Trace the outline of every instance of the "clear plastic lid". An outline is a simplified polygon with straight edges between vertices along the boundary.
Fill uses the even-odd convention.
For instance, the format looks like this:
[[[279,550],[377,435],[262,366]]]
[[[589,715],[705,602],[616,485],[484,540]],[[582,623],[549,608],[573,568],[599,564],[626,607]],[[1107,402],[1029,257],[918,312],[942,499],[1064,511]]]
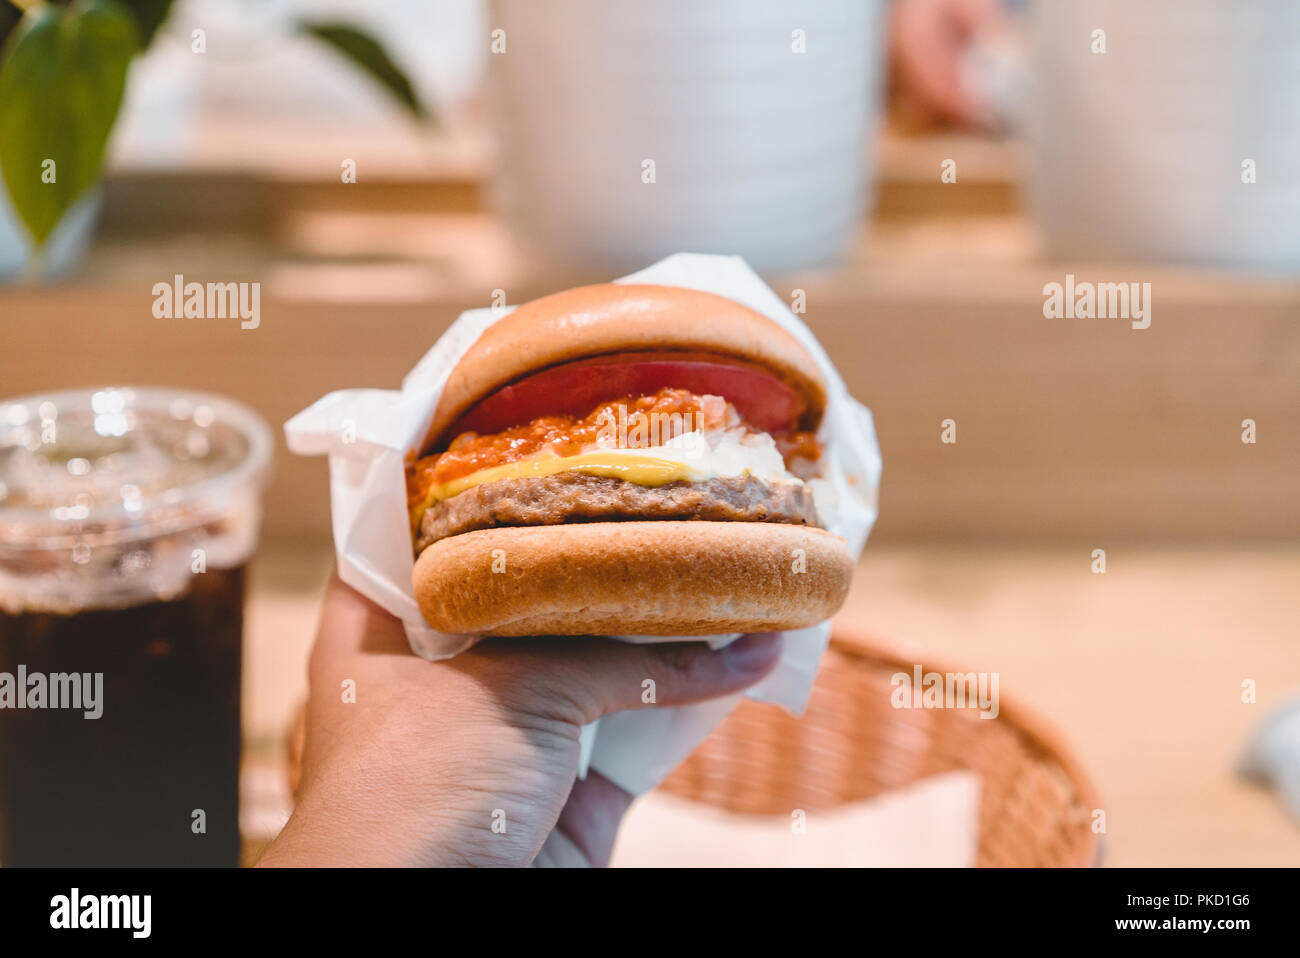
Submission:
[[[44,394],[0,402],[0,608],[68,611],[171,597],[184,590],[190,575],[209,566],[231,567],[245,560],[256,544],[261,492],[271,454],[271,434],[265,422],[245,406],[218,396],[164,388],[115,387]]]

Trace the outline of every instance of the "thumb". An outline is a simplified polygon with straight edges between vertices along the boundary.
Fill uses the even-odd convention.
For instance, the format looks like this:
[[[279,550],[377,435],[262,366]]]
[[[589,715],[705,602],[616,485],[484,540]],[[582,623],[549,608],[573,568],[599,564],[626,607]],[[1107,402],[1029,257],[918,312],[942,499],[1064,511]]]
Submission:
[[[540,643],[531,639],[531,650],[546,660],[535,673],[545,701],[560,704],[566,719],[582,725],[613,712],[657,706],[670,707],[690,704],[739,692],[759,681],[775,668],[784,645],[781,633],[770,632],[744,635],[715,652],[702,641],[665,643],[631,644],[608,638],[557,637]]]

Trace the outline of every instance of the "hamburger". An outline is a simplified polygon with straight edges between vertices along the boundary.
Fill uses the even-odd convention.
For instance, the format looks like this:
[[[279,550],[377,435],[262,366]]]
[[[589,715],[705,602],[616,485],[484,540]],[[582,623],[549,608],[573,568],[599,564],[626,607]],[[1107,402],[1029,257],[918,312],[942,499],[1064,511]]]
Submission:
[[[529,302],[486,329],[447,378],[420,451],[408,457],[407,493],[415,560],[412,587],[424,618],[438,631],[499,636],[578,634],[704,635],[802,628],[829,618],[844,601],[854,564],[844,540],[824,528],[836,508],[829,484],[820,478],[824,455],[817,433],[826,404],[826,388],[813,356],[779,324],[739,303],[710,293],[668,286],[605,284],[574,289]]]

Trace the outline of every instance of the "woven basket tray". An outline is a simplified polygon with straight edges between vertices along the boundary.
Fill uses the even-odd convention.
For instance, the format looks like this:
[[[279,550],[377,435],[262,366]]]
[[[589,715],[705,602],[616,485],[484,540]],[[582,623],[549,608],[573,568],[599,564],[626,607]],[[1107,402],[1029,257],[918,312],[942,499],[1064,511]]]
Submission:
[[[891,704],[891,676],[900,671],[911,675],[915,663],[858,638],[836,633],[824,658],[805,715],[798,720],[779,708],[745,700],[660,787],[670,793],[738,813],[789,816],[791,809],[823,810],[872,797],[938,773],[969,769],[982,776],[977,864],[983,866],[1089,866],[1098,863],[1100,843],[1091,826],[1091,814],[1100,805],[1091,784],[1060,742],[1040,724],[1000,695],[998,718],[984,721],[974,709],[895,709]],[[925,661],[925,671],[958,671]]]
[[[912,671],[914,663],[863,640],[836,632],[824,657],[806,712],[800,720],[773,706],[744,701],[660,787],[673,794],[738,813],[788,816],[791,809],[823,810],[872,797],[940,773],[970,768],[982,776],[977,864],[983,866],[1090,866],[1098,863],[1101,843],[1091,829],[1091,812],[1100,805],[1090,782],[1062,745],[1041,724],[1000,696],[997,720],[983,720],[971,709],[894,709],[890,703],[892,674]],[[297,791],[306,709],[302,709],[290,733],[288,747],[291,791]],[[956,671],[927,661],[926,671]]]

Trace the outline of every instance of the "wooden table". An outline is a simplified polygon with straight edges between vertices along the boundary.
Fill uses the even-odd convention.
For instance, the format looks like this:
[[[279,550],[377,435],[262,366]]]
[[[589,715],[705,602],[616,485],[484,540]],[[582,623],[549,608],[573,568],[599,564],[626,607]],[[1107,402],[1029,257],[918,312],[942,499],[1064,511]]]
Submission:
[[[1294,584],[1300,577],[1300,547],[1125,548],[1108,551],[1108,572],[1095,576],[1087,550],[941,546],[875,547],[869,544],[840,620],[926,662],[928,655],[966,670],[999,672],[1001,694],[1033,709],[1060,732],[1095,782],[1107,814],[1106,865],[1293,865],[1300,860],[1300,825],[1287,819],[1274,794],[1238,780],[1232,769],[1249,735],[1272,707],[1300,693],[1300,658]],[[250,848],[260,847],[286,814],[282,760],[285,730],[305,692],[305,658],[315,625],[318,598],[331,564],[328,543],[307,547],[271,542],[256,563],[246,646],[245,691],[246,787]],[[1242,704],[1240,683],[1250,677],[1258,683],[1258,704]],[[662,838],[689,844],[689,834]]]

